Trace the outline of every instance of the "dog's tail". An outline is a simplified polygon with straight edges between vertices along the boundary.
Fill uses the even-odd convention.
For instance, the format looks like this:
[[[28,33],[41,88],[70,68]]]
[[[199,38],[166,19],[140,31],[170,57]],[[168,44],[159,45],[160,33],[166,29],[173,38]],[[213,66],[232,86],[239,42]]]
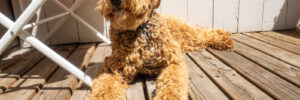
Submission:
[[[230,37],[231,37],[231,33],[221,29],[216,29],[218,30],[212,29],[208,29],[190,25],[184,21],[179,18],[173,16],[163,15],[162,15],[164,19],[167,23],[169,27],[170,31],[172,35],[180,45],[182,50],[185,52],[193,51],[199,49],[205,49],[210,48],[220,50],[232,50],[234,47],[233,43]]]

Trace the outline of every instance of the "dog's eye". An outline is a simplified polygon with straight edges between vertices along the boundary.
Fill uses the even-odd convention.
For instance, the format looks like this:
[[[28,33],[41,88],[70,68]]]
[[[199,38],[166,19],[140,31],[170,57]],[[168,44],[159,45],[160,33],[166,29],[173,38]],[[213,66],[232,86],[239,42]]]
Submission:
[[[123,1],[124,0],[110,0],[111,4],[117,8],[119,8]]]

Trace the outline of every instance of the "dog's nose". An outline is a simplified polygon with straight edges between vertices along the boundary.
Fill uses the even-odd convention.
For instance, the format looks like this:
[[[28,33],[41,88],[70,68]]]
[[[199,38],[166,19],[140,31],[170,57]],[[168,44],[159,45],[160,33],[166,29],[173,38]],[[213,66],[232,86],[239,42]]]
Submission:
[[[117,8],[119,8],[123,1],[124,0],[110,0],[111,4]]]

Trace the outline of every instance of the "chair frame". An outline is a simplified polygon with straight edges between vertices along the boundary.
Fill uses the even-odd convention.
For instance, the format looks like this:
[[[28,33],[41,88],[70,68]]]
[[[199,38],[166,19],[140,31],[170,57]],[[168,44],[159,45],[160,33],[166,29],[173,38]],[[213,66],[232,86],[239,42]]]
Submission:
[[[93,27],[81,18],[74,13],[74,12],[81,4],[84,0],[76,0],[76,2],[69,8],[67,7],[59,1],[57,0],[53,0],[56,4],[64,10],[66,11],[66,12],[47,18],[41,20],[37,22],[25,25],[29,22],[29,21],[36,13],[43,6],[47,0],[31,0],[31,2],[28,6],[22,13],[16,21],[15,23],[6,16],[1,13],[0,14],[0,22],[3,26],[7,28],[8,30],[3,36],[0,40],[0,54],[4,53],[3,52],[8,46],[17,36],[21,39],[27,42],[40,52],[56,63],[69,72],[74,75],[79,79],[83,81],[84,83],[90,87],[92,86],[92,79],[86,74],[77,67],[62,57],[42,42],[43,41],[47,41],[67,20],[70,16],[75,18],[77,21],[81,23],[89,29],[98,37],[108,44],[110,45],[111,41],[107,38],[104,36]],[[41,41],[36,38],[24,29],[26,29],[58,19],[57,23],[54,25],[44,37],[42,37]]]

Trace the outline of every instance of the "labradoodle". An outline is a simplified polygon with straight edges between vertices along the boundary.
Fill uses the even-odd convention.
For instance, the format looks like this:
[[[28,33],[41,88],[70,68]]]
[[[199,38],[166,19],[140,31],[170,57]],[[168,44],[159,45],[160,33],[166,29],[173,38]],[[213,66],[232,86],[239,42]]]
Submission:
[[[128,83],[132,82],[134,78],[137,74],[158,75],[156,82],[156,92],[154,99],[157,100],[188,100],[188,71],[182,53],[199,49],[204,49],[211,48],[219,50],[231,50],[234,46],[230,37],[231,33],[221,30],[208,29],[190,25],[184,21],[176,17],[172,16],[157,14],[154,10],[159,7],[161,0],[99,0],[98,9],[105,19],[111,22],[110,33],[112,52],[111,56],[105,58],[104,64],[99,70],[99,74],[93,81],[92,94],[90,95],[90,99],[95,100],[126,100],[126,91],[128,87]]]

